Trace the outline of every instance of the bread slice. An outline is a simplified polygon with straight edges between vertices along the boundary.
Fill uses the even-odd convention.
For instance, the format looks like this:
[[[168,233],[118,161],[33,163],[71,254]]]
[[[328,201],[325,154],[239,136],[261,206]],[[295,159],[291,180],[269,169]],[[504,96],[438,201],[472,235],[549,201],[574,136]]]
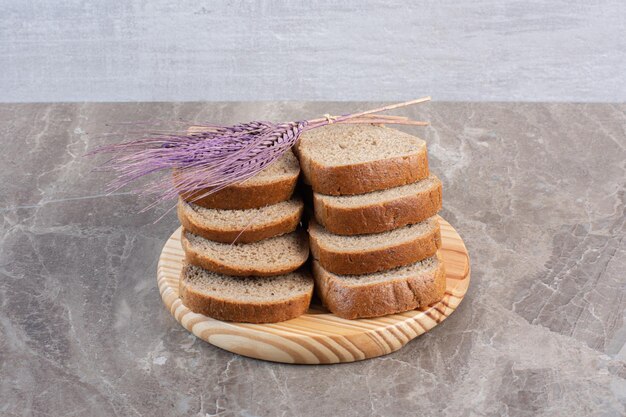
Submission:
[[[416,137],[397,130],[378,125],[361,124],[357,125],[331,125],[305,132],[295,147],[305,179],[312,187],[315,192],[328,195],[353,195],[367,193],[412,183],[427,177],[429,173],[426,146],[424,141]]]
[[[346,236],[332,234],[313,220],[309,224],[310,247],[313,256],[325,270],[336,274],[355,275],[372,273],[387,270],[414,263],[434,255],[441,246],[441,234],[438,220],[436,216],[419,223],[377,234]]]
[[[234,210],[208,209],[186,201],[180,198],[177,207],[178,218],[185,229],[192,233],[210,240],[227,243],[249,243],[294,231],[299,223],[303,212],[303,203],[301,199],[295,198],[272,205],[254,209]]]
[[[443,263],[437,255],[407,266],[387,271],[364,275],[352,276],[334,274],[326,270],[314,259],[313,264],[313,273],[318,294],[324,305],[333,313],[343,318],[350,319],[376,317],[422,308],[437,302],[443,298],[446,286],[445,271]]]
[[[267,323],[288,320],[299,316],[305,313],[309,306],[313,291],[313,281],[308,272],[303,270],[292,272],[288,274],[260,279],[252,277],[232,277],[208,271],[193,265],[184,264],[179,283],[179,295],[184,305],[196,313],[203,314],[219,320],[255,323]]]
[[[344,235],[379,233],[422,221],[433,216],[441,209],[442,199],[442,186],[440,180],[431,174],[427,179],[411,184],[403,186],[356,196],[330,196],[314,193],[314,208],[316,220],[332,233]]]
[[[245,276],[252,275],[265,277],[284,274],[294,271],[304,264],[308,258],[309,252],[308,240],[305,232],[302,230],[248,244],[230,244],[211,241],[183,229],[181,241],[187,262],[213,272],[235,276]]]
[[[282,155],[279,159],[255,176],[237,184],[232,185],[212,194],[201,196],[208,190],[199,190],[192,193],[182,193],[183,198],[205,208],[224,209],[244,209],[257,208],[278,203],[290,199],[295,188],[300,170],[297,159],[291,150]],[[174,174],[174,183],[179,185],[185,174],[177,170]]]

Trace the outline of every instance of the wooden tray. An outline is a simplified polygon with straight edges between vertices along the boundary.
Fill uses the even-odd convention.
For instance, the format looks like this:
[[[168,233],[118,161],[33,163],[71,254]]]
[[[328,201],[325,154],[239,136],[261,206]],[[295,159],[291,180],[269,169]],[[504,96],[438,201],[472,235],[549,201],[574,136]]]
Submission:
[[[447,284],[445,297],[442,301],[427,308],[373,319],[348,320],[337,317],[319,305],[313,305],[305,315],[288,321],[274,324],[253,324],[224,322],[194,313],[184,306],[178,296],[178,282],[184,256],[180,241],[180,228],[173,233],[164,246],[158,264],[158,285],[164,303],[173,316],[188,330],[198,337],[225,350],[249,357],[277,362],[307,364],[325,364],[357,361],[387,354],[399,349],[412,339],[428,331],[444,320],[456,309],[468,289],[470,278],[469,256],[462,239],[449,223],[440,218],[442,238],[441,254],[445,263]]]

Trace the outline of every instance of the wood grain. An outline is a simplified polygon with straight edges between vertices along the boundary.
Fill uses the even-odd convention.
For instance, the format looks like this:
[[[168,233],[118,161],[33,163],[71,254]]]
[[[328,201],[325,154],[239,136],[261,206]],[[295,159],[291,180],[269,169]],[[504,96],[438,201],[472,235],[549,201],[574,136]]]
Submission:
[[[163,247],[158,266],[158,285],[164,304],[179,323],[198,337],[225,350],[249,357],[278,362],[304,364],[325,364],[356,361],[384,355],[397,350],[416,337],[428,331],[447,318],[457,307],[462,300],[468,288],[470,280],[469,256],[462,239],[449,223],[440,218],[442,239],[441,253],[446,267],[447,288],[443,300],[427,308],[373,319],[346,320],[333,315],[319,305],[312,305],[307,314],[289,321],[272,324],[251,324],[224,322],[194,313],[184,306],[178,296],[178,282],[184,256],[180,242],[180,229],[174,232]]]

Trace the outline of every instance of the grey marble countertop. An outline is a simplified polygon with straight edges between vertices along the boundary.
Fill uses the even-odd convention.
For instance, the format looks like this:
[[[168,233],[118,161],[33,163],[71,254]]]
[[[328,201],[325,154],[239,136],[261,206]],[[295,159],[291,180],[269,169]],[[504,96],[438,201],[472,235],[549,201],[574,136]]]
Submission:
[[[626,105],[601,104],[431,103],[398,113],[432,121],[432,127],[410,130],[428,140],[431,167],[444,183],[444,215],[464,237],[472,262],[472,284],[463,304],[447,321],[391,355],[362,362],[328,366],[302,366],[268,363],[234,355],[199,340],[182,328],[162,305],[156,283],[156,262],[164,241],[178,225],[170,203],[139,213],[152,200],[121,191],[108,197],[103,189],[112,176],[91,171],[97,161],[80,156],[97,145],[115,140],[104,133],[129,131],[128,121],[211,121],[226,123],[256,119],[286,120],[363,109],[379,103],[133,103],[125,104],[0,104],[0,358],[0,416],[96,415],[389,416],[435,415],[462,416],[511,415],[617,416],[626,414],[626,262],[625,219]]]

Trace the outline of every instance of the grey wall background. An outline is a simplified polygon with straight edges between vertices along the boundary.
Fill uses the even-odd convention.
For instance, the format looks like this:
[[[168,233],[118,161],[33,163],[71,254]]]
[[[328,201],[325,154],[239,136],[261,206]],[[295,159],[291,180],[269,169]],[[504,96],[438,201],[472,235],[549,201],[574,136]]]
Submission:
[[[358,1],[196,1],[136,0],[84,1],[0,0],[0,101],[253,100],[397,100],[429,94],[440,100],[567,101],[626,101],[626,4],[625,0],[553,1]]]

